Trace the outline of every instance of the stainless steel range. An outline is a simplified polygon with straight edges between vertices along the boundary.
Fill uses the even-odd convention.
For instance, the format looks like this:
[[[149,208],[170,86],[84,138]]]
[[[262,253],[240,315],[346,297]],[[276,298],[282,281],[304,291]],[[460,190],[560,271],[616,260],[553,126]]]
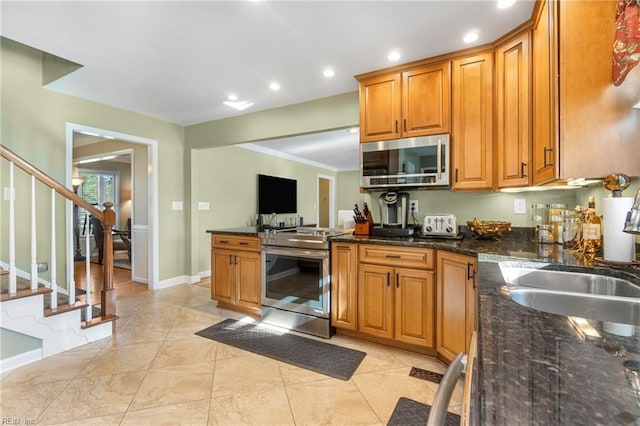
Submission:
[[[329,237],[344,234],[345,230],[326,228],[298,227],[292,229],[260,232],[262,243],[262,321],[276,325],[322,337],[329,338],[333,333],[330,323],[330,290]]]

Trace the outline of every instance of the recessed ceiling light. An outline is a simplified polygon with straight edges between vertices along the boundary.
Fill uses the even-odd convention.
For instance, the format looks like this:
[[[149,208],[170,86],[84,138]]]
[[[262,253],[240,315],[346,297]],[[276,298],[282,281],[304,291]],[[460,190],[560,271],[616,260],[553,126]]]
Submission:
[[[334,70],[331,68],[327,68],[323,71],[323,75],[326,77],[333,77],[335,74]]]
[[[497,7],[501,9],[504,9],[509,7],[513,5],[516,1],[517,0],[497,0]]]
[[[478,40],[479,36],[478,32],[474,30],[473,30],[464,35],[463,40],[466,43],[470,43],[475,41]]]
[[[238,97],[234,94],[229,94],[227,97],[228,100],[231,101],[237,101]]]
[[[276,91],[280,90],[280,86],[277,82],[274,82],[270,83],[269,87],[272,91]]]
[[[390,61],[396,61],[400,59],[400,53],[398,50],[394,50],[388,54],[387,59]]]
[[[223,102],[223,104],[235,109],[239,111],[245,110],[247,108],[253,105],[254,105],[254,103],[246,100],[242,101],[227,101]]]

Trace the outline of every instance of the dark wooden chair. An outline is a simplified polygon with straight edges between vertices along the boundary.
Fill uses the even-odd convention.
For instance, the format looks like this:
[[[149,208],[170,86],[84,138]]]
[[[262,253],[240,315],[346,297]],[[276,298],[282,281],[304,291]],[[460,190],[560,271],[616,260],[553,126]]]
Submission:
[[[131,263],[131,220],[130,217],[127,221],[126,230],[122,231],[113,230],[113,252],[120,251],[127,251],[128,259]],[[104,236],[104,230],[102,224],[99,219],[92,216],[90,218],[90,223],[93,230],[96,247],[98,250],[98,263],[103,264]],[[119,236],[119,239],[114,238]]]

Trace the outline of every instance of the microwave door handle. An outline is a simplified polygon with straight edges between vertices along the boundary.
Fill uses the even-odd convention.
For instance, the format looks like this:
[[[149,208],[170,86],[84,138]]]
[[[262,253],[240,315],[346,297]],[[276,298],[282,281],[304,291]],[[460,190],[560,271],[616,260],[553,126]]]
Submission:
[[[441,168],[442,164],[441,159],[441,153],[442,149],[441,145],[441,141],[442,140],[438,139],[437,148],[437,180],[440,181],[441,177]]]

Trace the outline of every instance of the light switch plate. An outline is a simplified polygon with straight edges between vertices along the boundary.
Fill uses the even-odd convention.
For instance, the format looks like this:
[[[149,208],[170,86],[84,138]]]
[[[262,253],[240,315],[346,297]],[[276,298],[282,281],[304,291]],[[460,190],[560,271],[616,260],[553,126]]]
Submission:
[[[11,187],[4,187],[4,200],[7,201],[11,200],[11,199],[15,200],[15,194]],[[13,195],[13,197],[12,198],[12,193]]]
[[[411,213],[411,208],[413,205],[414,209],[412,213],[417,214],[419,210],[419,204],[418,200],[410,200],[409,205],[409,210]]]
[[[197,205],[198,210],[210,210],[210,203],[208,202],[198,202]]]
[[[514,202],[514,214],[525,214],[527,213],[526,208],[526,199],[515,199]]]
[[[179,201],[173,201],[172,204],[172,210],[183,210],[183,202]]]

